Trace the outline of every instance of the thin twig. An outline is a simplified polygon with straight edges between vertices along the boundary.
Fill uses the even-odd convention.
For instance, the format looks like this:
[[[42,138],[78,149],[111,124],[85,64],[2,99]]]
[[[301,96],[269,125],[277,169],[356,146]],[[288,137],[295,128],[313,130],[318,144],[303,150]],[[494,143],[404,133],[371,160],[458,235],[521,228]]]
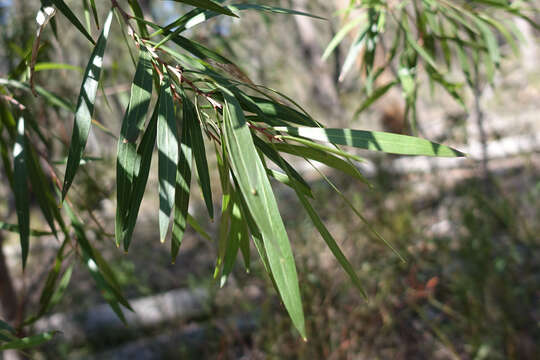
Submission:
[[[111,0],[112,7],[118,10],[122,17],[125,23],[128,28],[128,35],[136,42],[136,46],[139,47],[139,41],[137,41],[136,37],[136,33],[130,22],[132,16],[130,15],[124,10],[120,7],[117,1],[118,0]]]
[[[0,95],[0,97],[1,97],[9,103],[11,103],[16,106],[21,110],[25,110],[26,108],[25,106],[16,100],[16,99],[9,95]]]

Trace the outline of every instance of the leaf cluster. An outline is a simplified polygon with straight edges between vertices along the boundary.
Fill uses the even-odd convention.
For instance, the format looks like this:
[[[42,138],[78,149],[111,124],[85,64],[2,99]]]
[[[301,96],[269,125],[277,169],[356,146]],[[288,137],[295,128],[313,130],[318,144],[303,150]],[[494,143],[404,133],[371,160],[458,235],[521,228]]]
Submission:
[[[2,229],[17,232],[20,236],[23,269],[26,264],[31,236],[54,235],[62,243],[43,288],[38,312],[19,325],[30,324],[51,309],[63,294],[70,280],[73,259],[79,259],[89,272],[106,300],[122,320],[124,309],[131,309],[110,266],[86,235],[86,228],[80,214],[69,198],[74,181],[89,159],[84,153],[92,124],[98,124],[94,116],[97,93],[103,80],[103,66],[115,14],[119,20],[128,48],[136,47],[136,66],[117,144],[116,183],[117,202],[114,235],[115,243],[128,251],[148,181],[154,151],[157,151],[159,206],[156,210],[160,241],[165,242],[170,236],[171,260],[176,260],[187,226],[204,236],[208,235],[189,212],[189,201],[197,192],[192,184],[195,177],[211,220],[219,210],[218,249],[214,277],[223,286],[231,272],[239,252],[248,271],[251,263],[249,247],[253,244],[295,326],[302,337],[306,337],[300,290],[292,248],[278,206],[271,181],[278,181],[293,189],[312,222],[338,261],[361,292],[366,295],[354,270],[310,202],[313,195],[310,185],[285,157],[290,155],[324,164],[363,182],[367,182],[354,164],[362,158],[342,150],[341,146],[398,154],[453,157],[465,155],[447,146],[416,137],[352,129],[328,129],[283,94],[253,83],[234,62],[184,35],[185,29],[196,27],[215,16],[239,16],[241,11],[250,10],[311,16],[301,12],[255,4],[224,5],[215,1],[178,1],[197,7],[164,26],[146,20],[137,0],[130,0],[126,9],[114,0],[104,21],[100,21],[95,2],[90,0],[85,11],[91,10],[100,33],[96,41],[91,35],[90,20],[84,27],[74,12],[61,0],[43,1],[42,11],[52,20],[58,11],[94,46],[84,71],[76,105],[14,74],[0,80],[0,146],[5,172],[14,191],[18,224],[2,223]],[[52,107],[61,108],[73,114],[74,123],[63,180],[57,174],[58,167],[40,148],[40,142],[47,143],[30,108],[17,101],[19,94],[34,91]],[[51,231],[31,230],[29,187],[36,198]],[[216,159],[220,182],[212,184],[207,149],[212,149]],[[330,181],[325,178],[358,216],[363,217]],[[214,209],[215,193],[221,193],[221,209]],[[49,333],[29,342],[50,338]],[[368,13],[380,11],[375,5]],[[47,21],[37,24],[43,29]]]
[[[353,38],[340,72],[340,81],[345,78],[356,63],[360,63],[360,71],[365,77],[363,89],[365,96],[363,101],[356,111],[356,116],[395,87],[399,87],[406,104],[406,115],[410,121],[412,133],[416,133],[416,104],[418,97],[418,89],[423,79],[428,79],[432,90],[436,84],[441,87],[462,106],[465,107],[463,82],[455,76],[456,71],[461,74],[467,86],[475,89],[484,78],[491,83],[500,64],[503,52],[503,45],[508,44],[515,54],[519,54],[519,42],[523,37],[513,20],[517,18],[523,19],[537,29],[538,25],[533,19],[536,10],[530,1],[489,0],[461,1],[434,0],[386,1],[362,0],[352,0],[342,14],[345,22],[326,48],[322,58],[327,59],[338,46],[349,37]]]

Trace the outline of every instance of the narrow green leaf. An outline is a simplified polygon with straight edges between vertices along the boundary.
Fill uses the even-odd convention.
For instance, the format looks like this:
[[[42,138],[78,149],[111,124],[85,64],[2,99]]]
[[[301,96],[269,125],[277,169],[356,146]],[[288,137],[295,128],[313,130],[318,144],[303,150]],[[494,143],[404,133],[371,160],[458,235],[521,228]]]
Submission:
[[[246,226],[246,224],[242,216],[239,205],[234,199],[235,197],[233,193],[233,198],[231,210],[231,217],[229,231],[224,256],[222,273],[220,279],[220,287],[224,286],[228,277],[233,270],[242,238],[248,237]]]
[[[246,116],[246,120],[252,122],[261,122],[266,124],[270,126],[285,126],[288,124],[286,122],[276,118],[275,116],[267,116],[257,105],[253,99],[242,91],[236,91],[232,90],[238,101],[244,110],[255,114],[255,115]]]
[[[489,55],[491,60],[495,66],[498,66],[500,62],[500,55],[498,43],[496,38],[494,34],[486,23],[482,20],[475,16],[473,19],[475,23],[481,32],[483,36],[486,43]]]
[[[405,34],[406,39],[415,51],[431,66],[438,71],[438,68],[434,59],[419,43],[415,40],[410,31],[406,31]]]
[[[193,148],[193,153],[195,160],[198,175],[203,196],[210,217],[212,220],[214,211],[213,206],[211,185],[209,172],[201,126],[200,123],[201,118],[198,116],[192,119],[186,124],[190,127],[191,141]],[[186,98],[188,103],[191,101]]]
[[[92,37],[84,27],[84,25],[80,22],[76,16],[71,10],[69,6],[62,0],[50,0],[63,15],[94,45],[96,44]]]
[[[467,55],[466,51],[463,46],[461,42],[455,42],[457,56],[462,70],[465,76],[465,78],[468,84],[472,87],[473,85],[473,80],[472,76],[470,63],[469,63],[471,59]]]
[[[371,91],[371,81],[369,76],[372,72],[374,65],[375,59],[375,55],[378,45],[379,29],[384,27],[385,16],[380,16],[380,12],[372,8],[368,10],[368,28],[365,41],[365,45],[362,58],[361,67],[368,75],[366,83],[366,87],[370,93]]]
[[[267,98],[274,101],[274,103],[283,104],[284,102],[288,102],[293,105],[301,112],[302,116],[307,117],[308,121],[312,123],[311,127],[312,126],[320,126],[320,124],[312,118],[309,114],[300,104],[290,97],[281,92],[271,88],[261,85],[255,85],[255,86],[248,84],[244,84],[242,83],[238,85],[246,86],[255,91],[263,95]],[[274,100],[274,96],[270,96],[265,92],[270,92],[275,95],[279,96],[283,100]],[[287,106],[288,107],[292,109],[291,107]]]
[[[19,228],[19,224],[12,224],[0,221],[0,230],[3,230],[15,233],[20,234]],[[53,232],[47,231],[42,230],[30,229],[29,231],[29,235],[38,237],[41,236],[50,236],[55,234]]]
[[[211,0],[174,0],[174,1],[183,3],[194,6],[198,8],[209,10],[226,15],[234,17],[238,17],[238,16],[228,9]]]
[[[341,250],[339,246],[322,221],[317,213],[309,202],[300,191],[296,191],[297,196],[323,239],[338,261],[341,266],[350,277],[353,283],[359,290],[364,297],[367,298],[367,294],[362,285],[354,269]]]
[[[204,64],[200,62],[199,67],[201,64],[205,72],[211,74],[214,80],[218,80],[223,83],[228,80],[213,70],[220,69],[229,75],[238,78],[247,83],[252,82],[241,69],[231,61],[218,53],[196,42],[179,35],[175,36],[172,36],[171,40],[180,47],[208,63]],[[194,59],[177,54],[176,55],[183,58],[183,60],[189,63],[194,63]],[[149,43],[155,46],[160,45],[150,42]],[[164,32],[169,35],[169,30]],[[167,52],[172,53],[170,48]],[[148,24],[150,25],[155,27],[155,24]]]
[[[440,17],[438,23],[434,24],[434,28],[438,28],[441,35],[438,39],[443,55],[447,68],[451,67],[452,58],[452,54],[447,39],[445,24],[442,17]],[[452,31],[454,31],[454,28],[452,28]],[[431,19],[431,15],[429,18]],[[437,20],[433,20],[434,22]]]
[[[214,51],[196,42],[182,36],[179,35],[172,37],[172,41],[182,48],[191,53],[200,59],[213,62],[217,65],[233,65],[232,61],[226,58]]]
[[[150,35],[150,38],[175,29],[174,34],[176,35],[188,29],[190,29],[215,17],[220,15],[219,13],[212,11],[205,11],[199,7],[190,11],[161,29],[158,30]],[[266,11],[276,13],[306,16],[325,20],[324,18],[304,12],[265,5],[251,4],[233,4],[226,7],[233,11],[238,11],[254,9],[261,11]],[[172,33],[166,36],[169,37]]]
[[[463,100],[462,96],[459,91],[463,85],[459,83],[455,83],[448,81],[441,73],[434,73],[430,74],[430,79],[436,82],[442,86],[448,93],[450,95],[462,106],[464,110],[466,110],[466,106]]]
[[[151,98],[152,90],[152,68],[150,55],[146,49],[141,46],[136,70],[133,82],[131,86],[130,100],[122,123],[121,132],[118,143],[116,171],[117,177],[117,203],[115,227],[116,241],[117,246],[121,243],[125,243],[123,237],[126,227],[129,207],[135,174],[138,156],[137,154],[136,143],[139,133],[144,124]]]
[[[410,69],[407,67],[401,67],[398,72],[398,78],[402,89],[402,93],[406,100],[409,105],[414,101],[414,96],[417,85],[414,78],[413,74],[414,70]]]
[[[112,309],[125,324],[126,320],[121,309],[117,304],[121,304],[132,311],[132,308],[122,295],[114,281],[111,283],[111,270],[107,268],[103,268],[103,260],[99,258],[99,252],[96,252],[85,235],[84,226],[74,213],[70,206],[64,201],[64,208],[70,218],[72,226],[75,232],[77,242],[81,250],[83,262],[105,299]]]
[[[51,192],[51,185],[50,181],[43,171],[36,154],[27,138],[25,144],[26,148],[25,149],[27,156],[27,168],[30,182],[33,192],[37,199],[40,208],[51,230],[55,236],[57,235],[54,220],[56,218],[61,218],[56,201]]]
[[[46,311],[49,306],[50,301],[54,292],[55,285],[61,270],[63,258],[63,254],[65,247],[67,243],[66,239],[58,251],[52,268],[48,275],[40,297],[40,310],[38,316],[42,314]]]
[[[275,149],[267,143],[256,136],[253,136],[253,140],[256,147],[269,159],[287,173],[291,174],[293,178],[304,186],[310,188],[309,184],[303,178],[285,159],[283,159]]]
[[[170,80],[169,76],[165,74],[161,85],[158,106],[157,140],[158,158],[159,201],[159,219],[160,241],[164,242],[166,237],[175,198],[175,189],[178,158],[178,147],[177,132],[175,114]]]
[[[392,81],[374,90],[372,94],[365,99],[364,101],[357,110],[356,110],[354,115],[355,117],[371,105],[385,94],[387,93],[389,89],[390,89],[398,83],[396,81]]]
[[[244,228],[241,229],[242,233],[240,239],[240,249],[244,263],[244,266],[247,274],[251,272],[251,264],[250,259],[251,255],[250,250],[250,241],[247,223],[245,222],[240,225]]]
[[[233,4],[226,6],[230,9],[245,10],[255,10],[281,14],[294,15],[305,16],[314,18],[322,20],[327,20],[326,18],[311,14],[306,12],[300,11],[284,8],[272,6],[257,4],[248,4],[241,3],[237,4]]]
[[[69,240],[66,238],[57,252],[52,268],[49,272],[46,279],[40,296],[39,303],[39,310],[35,315],[24,321],[24,326],[34,322],[42,316],[50,308],[51,302],[52,297],[55,291],[55,286],[60,273],[64,256],[64,250]]]
[[[236,191],[234,195],[233,222],[234,231],[238,231],[238,245],[242,254],[243,259],[245,268],[247,273],[251,272],[250,271],[250,241],[248,227],[248,221],[243,212],[240,197]],[[226,255],[224,272],[228,271],[227,270],[228,259]],[[232,263],[231,268],[232,270]]]
[[[229,168],[228,179],[232,178],[235,185],[233,188],[231,185],[231,203],[233,203],[231,207],[237,206],[235,216],[244,220],[239,224],[235,224],[236,228],[231,230],[236,232],[240,231],[242,234],[237,234],[241,243],[237,244],[241,249],[246,270],[249,274],[250,269],[249,238],[249,233],[248,228],[252,231],[254,240],[260,247],[261,253],[260,253],[263,264],[271,279],[273,279],[268,262],[265,250],[262,244],[262,240],[261,235],[248,209],[245,201],[239,189],[239,185],[233,172]],[[227,276],[226,274],[225,277],[220,279],[220,285],[223,286]],[[228,248],[233,244],[227,243],[226,245],[225,252],[229,251]],[[232,269],[232,264],[228,264],[231,268],[227,270],[227,275]],[[232,209],[230,213],[231,222],[235,221],[232,217]],[[225,148],[226,146],[223,142],[222,147]],[[237,249],[234,256],[236,258]],[[242,228],[237,227],[241,224]],[[225,155],[227,152],[224,148]],[[230,257],[227,261],[231,261]]]
[[[490,54],[482,53],[477,59],[478,63],[484,63],[484,67],[487,79],[490,84],[492,84],[494,79],[495,71],[497,66],[498,65],[493,62],[493,58]]]
[[[133,46],[133,40],[125,31],[121,31],[122,39],[125,46],[125,48],[128,52],[129,56],[134,67],[138,66],[137,65],[137,62],[133,53],[132,44]],[[124,21],[119,13],[118,8],[114,13],[116,19],[118,24],[122,27],[125,25]]]
[[[288,122],[293,123],[298,125],[311,126],[317,126],[316,122],[309,117],[285,105],[266,99],[252,96],[251,99],[265,116],[278,118]],[[251,111],[250,108],[246,110]]]
[[[133,189],[130,199],[126,232],[124,236],[124,249],[128,249],[131,239],[142,200],[145,191],[151,164],[153,150],[156,142],[157,128],[158,106],[156,106],[150,121],[144,134],[137,150],[137,159],[135,177],[133,183]]]
[[[474,2],[483,3],[490,6],[503,8],[505,9],[509,8],[509,4],[510,5],[508,0],[477,0]]]
[[[4,168],[4,173],[8,181],[9,186],[14,190],[15,185],[14,183],[12,163],[10,158],[11,152],[9,149],[8,143],[5,141],[2,135],[4,127],[4,121],[7,121],[6,116],[11,118],[11,114],[8,110],[5,114],[4,111],[7,110],[3,103],[0,100],[0,154]]]
[[[190,27],[194,26],[216,16],[219,16],[219,13],[208,11],[200,8],[196,8],[192,10],[182,15],[182,16],[165,26],[160,28],[153,33],[148,36],[151,38],[165,33],[169,34],[167,36],[172,36],[171,30],[175,29],[174,34],[176,35]],[[187,23],[192,23],[193,22],[194,24],[188,27]]]
[[[210,235],[204,230],[200,224],[193,216],[188,213],[187,218],[187,222],[190,226],[194,230],[206,240],[210,242],[212,241],[212,239]]]
[[[193,107],[183,93],[182,95],[183,113],[182,130],[179,156],[176,179],[175,200],[174,222],[172,232],[171,254],[172,262],[174,263],[183,239],[188,219],[188,214],[190,191],[193,155],[192,153],[191,136],[189,122],[198,121]]]
[[[307,139],[284,135],[278,135],[277,138],[280,139],[294,141],[302,144],[308,147],[325,152],[335,154],[345,158],[354,160],[359,162],[363,162],[366,160],[362,158],[353,154],[348,153],[338,148],[334,148],[319,144]]]
[[[219,225],[218,240],[218,247],[216,263],[214,271],[214,279],[218,279],[219,274],[224,265],[224,259],[228,248],[231,241],[230,228],[232,221],[232,216],[233,188],[231,183],[230,166],[227,157],[227,150],[223,141],[221,144],[221,149],[222,157],[216,145],[215,151],[222,192],[222,198],[221,215]],[[221,281],[219,286],[223,286],[224,283]]]
[[[301,183],[281,172],[271,169],[266,169],[267,174],[276,180],[294,189],[299,191],[303,194],[312,198],[314,198],[310,188],[306,187]]]
[[[429,141],[425,139],[409,136],[382,132],[347,129],[309,128],[276,127],[275,130],[285,132],[295,136],[299,136],[309,138],[315,140],[356,147],[358,148],[397,154],[408,155],[420,155],[446,157],[460,157],[465,156],[465,154],[452,148]]]
[[[66,64],[50,62],[41,62],[36,64],[35,63],[34,71],[36,72],[40,71],[53,70],[72,70],[76,71],[83,72],[83,69],[77,66]]]
[[[356,167],[340,158],[337,157],[329,153],[314,148],[282,143],[277,143],[273,145],[277,151],[284,152],[294,155],[317,161],[337,170],[341,171],[369,185],[369,183]]]
[[[48,331],[50,332],[40,333],[42,334],[21,338],[16,339],[18,340],[13,340],[4,344],[0,345],[0,351],[9,350],[9,349],[20,350],[38,347],[39,346],[51,340],[55,335],[59,333],[59,331]]]
[[[76,109],[74,126],[69,153],[62,192],[62,200],[64,199],[72,183],[79,165],[87,140],[89,134],[96,97],[103,61],[103,57],[106,46],[113,14],[111,10],[108,16],[99,39],[91,55],[84,75]]]
[[[228,90],[222,89],[225,98],[224,115],[224,138],[230,158],[232,168],[248,208],[261,234],[271,271],[282,300],[295,326],[305,339],[305,327],[297,274],[292,251],[276,201],[264,168],[258,155],[240,105]]]
[[[260,257],[265,270],[268,274],[272,282],[275,289],[279,289],[274,278],[272,272],[266,251],[264,245],[264,243],[262,239],[262,235],[253,217],[250,212],[246,201],[241,191],[237,191],[236,193],[238,200],[243,219],[244,219],[256,249]],[[231,173],[235,184],[235,189],[240,189],[238,181],[233,173]],[[247,250],[249,251],[249,246]]]
[[[75,112],[75,106],[67,100],[39,86],[35,86],[36,92],[46,100],[50,104],[57,107],[62,108],[70,112]],[[0,78],[0,85],[4,85],[24,90],[30,93],[30,86],[26,83],[21,82],[14,80],[8,79],[4,79]]]
[[[230,240],[230,236],[229,231],[231,222],[232,204],[231,197],[230,178],[226,176],[225,180],[226,184],[223,189],[222,200],[222,208],[220,221],[219,225],[218,242],[218,249],[216,259],[216,263],[213,276],[216,280],[223,266],[225,254],[227,248]]]
[[[19,228],[20,241],[22,254],[22,265],[24,270],[27,261],[29,245],[30,221],[27,176],[27,156],[25,150],[25,119],[21,116],[18,121],[17,128],[17,135],[13,150],[14,166],[14,188],[15,202]]]
[[[83,0],[84,18],[85,16],[86,25],[89,32],[91,32],[91,31],[90,12],[88,0]]]
[[[136,17],[140,18],[136,19],[140,34],[143,38],[148,38],[148,32],[144,22],[139,20],[140,19],[143,18],[143,12],[138,1],[139,0],[128,0],[130,6],[132,10]]]
[[[99,19],[95,2],[95,0],[90,0],[90,3],[94,20],[97,27],[99,29],[100,26]]]
[[[70,282],[73,270],[73,264],[67,268],[67,269],[62,276],[54,293],[53,294],[49,303],[47,311],[48,311],[54,307],[55,305],[59,303],[65,293],[68,286]]]
[[[334,50],[343,40],[347,34],[360,24],[362,22],[366,19],[362,16],[358,16],[343,26],[338,32],[331,40],[327,46],[322,56],[323,61],[324,59],[325,61]]]
[[[323,173],[313,166],[313,167],[327,183],[343,200],[347,205],[358,217],[366,226],[371,233],[379,240],[381,241],[397,255],[404,264],[406,261],[404,257],[403,257],[391,243],[380,235],[367,220],[352,203],[349,198],[344,195],[342,191],[338,189],[332,181]]]
[[[339,77],[339,81],[343,81],[346,75],[352,67],[364,43],[364,39],[369,29],[369,24],[367,24],[359,33],[351,45],[348,52],[341,70]]]
[[[511,26],[507,26],[503,23],[485,14],[480,18],[494,27],[505,39],[512,49],[514,55],[519,55],[520,49],[519,51],[519,46],[518,42],[514,38],[511,32],[513,30]]]
[[[130,310],[133,311],[130,305],[127,301],[123,296],[121,286],[115,273],[112,269],[107,261],[102,256],[101,252],[93,250],[93,258],[97,265],[103,277],[111,288],[113,294],[118,302]]]

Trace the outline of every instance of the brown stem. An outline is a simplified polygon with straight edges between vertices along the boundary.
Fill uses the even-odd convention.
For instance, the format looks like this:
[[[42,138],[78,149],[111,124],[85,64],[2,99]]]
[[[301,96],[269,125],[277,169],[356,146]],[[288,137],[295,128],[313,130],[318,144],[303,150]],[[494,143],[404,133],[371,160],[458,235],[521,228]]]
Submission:
[[[0,97],[1,97],[9,103],[10,103],[18,107],[21,111],[26,109],[26,107],[19,102],[13,97],[9,95],[0,95]]]
[[[270,133],[264,128],[256,126],[249,122],[247,123],[248,127],[249,127],[259,132],[263,135],[267,137],[270,141],[277,139],[274,135]]]

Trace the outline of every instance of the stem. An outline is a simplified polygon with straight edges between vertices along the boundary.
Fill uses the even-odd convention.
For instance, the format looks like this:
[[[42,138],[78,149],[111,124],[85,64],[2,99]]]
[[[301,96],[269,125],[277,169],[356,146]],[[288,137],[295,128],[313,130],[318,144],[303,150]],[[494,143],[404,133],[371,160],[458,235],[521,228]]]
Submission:
[[[22,111],[26,109],[26,107],[16,100],[13,96],[7,95],[0,95],[1,99],[2,98],[9,103],[10,103],[14,105],[20,110]]]
[[[111,0],[112,7],[117,9],[120,14],[121,14],[123,19],[125,23],[128,28],[128,33],[135,41],[135,31],[129,21],[130,21],[131,17],[126,11],[121,8],[117,2],[117,0]],[[138,43],[136,41],[136,43],[138,47]]]
[[[481,163],[482,179],[484,183],[486,192],[489,190],[489,181],[490,177],[488,165],[487,144],[487,136],[486,131],[484,125],[484,113],[481,106],[481,98],[483,91],[480,82],[480,77],[478,65],[474,66],[475,73],[473,90],[474,98],[474,115],[479,134],[482,154],[481,157]]]

